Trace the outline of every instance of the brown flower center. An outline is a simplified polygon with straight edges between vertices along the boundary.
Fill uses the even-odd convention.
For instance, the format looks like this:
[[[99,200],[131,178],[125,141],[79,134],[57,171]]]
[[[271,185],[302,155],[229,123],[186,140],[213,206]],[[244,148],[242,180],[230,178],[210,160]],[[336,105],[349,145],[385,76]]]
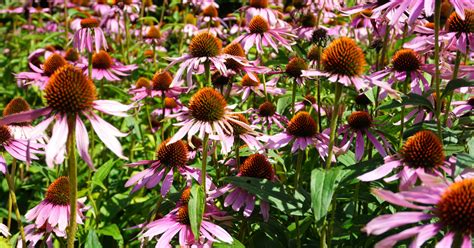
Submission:
[[[437,214],[441,220],[442,223],[452,229],[456,232],[469,235],[474,233],[474,178],[468,178],[451,184],[443,194],[440,200],[436,206]]]
[[[233,56],[245,58],[245,53],[240,43],[232,42],[232,43],[226,46],[223,50],[223,54],[228,54]],[[226,60],[225,64],[227,68],[232,70],[237,71],[244,67],[244,66],[233,59],[226,59]]]
[[[85,18],[80,21],[81,28],[97,28],[99,25],[100,24],[98,19],[94,18]]]
[[[48,76],[50,76],[57,70],[68,63],[67,62],[61,55],[54,53],[52,55],[47,58],[43,65],[43,69],[44,73]]]
[[[268,101],[267,101],[263,103],[259,106],[259,115],[263,117],[269,117],[273,116],[276,112],[276,106],[272,103]]]
[[[474,107],[474,97],[471,97],[467,102],[469,105]]]
[[[0,127],[0,145],[2,145],[11,140],[12,138],[12,136],[10,130],[7,126],[3,125],[1,126]]]
[[[66,65],[55,72],[51,77],[48,84],[46,86],[44,92],[48,105],[57,111],[65,113],[76,113],[91,108],[94,100],[96,99],[96,90],[95,86],[90,78],[82,73],[83,71],[70,65]]]
[[[308,66],[303,58],[295,57],[291,59],[287,65],[286,68],[285,72],[290,76],[296,78],[300,77],[302,73],[302,70],[307,70],[308,68]]]
[[[233,122],[230,122],[231,125],[233,129],[233,134],[235,135],[239,135],[244,134],[248,132],[247,129],[246,129],[239,125]],[[234,114],[235,119],[248,125],[249,123],[247,119],[244,115],[240,114]]]
[[[351,128],[355,130],[364,130],[368,128],[372,125],[372,119],[369,113],[368,113],[364,111],[356,111],[351,113],[351,114],[348,118],[348,123]]]
[[[241,166],[240,165],[239,172],[240,176],[249,177],[259,178],[263,179],[267,179],[271,180],[273,178],[274,174],[272,166],[265,156],[261,154],[253,154],[248,157]]]
[[[268,0],[250,0],[250,6],[256,8],[267,8],[268,6]]]
[[[266,32],[270,29],[270,27],[267,21],[262,17],[258,15],[252,18],[249,24],[249,29],[251,33],[258,34],[262,34]]]
[[[414,50],[410,49],[402,49],[398,51],[397,51],[393,57],[392,61],[393,67],[396,71],[401,72],[408,72],[415,71],[419,69],[421,65],[421,62],[419,56]]]
[[[185,188],[181,194],[179,201],[179,203],[183,205],[187,205],[190,199],[190,195],[191,191],[190,193],[191,188],[190,187],[186,187],[188,188]]]
[[[163,142],[159,146],[156,153],[157,159],[162,164],[169,167],[180,167],[185,166],[188,160],[188,151],[187,146],[184,142],[180,140],[172,144],[168,144],[170,139],[168,139]]]
[[[160,29],[154,26],[150,26],[147,32],[144,36],[145,39],[159,39],[161,38],[161,34]]]
[[[316,24],[317,20],[315,15],[311,13],[309,13],[307,14],[302,16],[300,22],[301,20],[301,25],[304,27],[314,27]]]
[[[203,16],[205,16],[209,17],[214,18],[218,16],[218,10],[212,5],[210,5],[204,9],[202,13]]]
[[[307,54],[307,59],[311,61],[318,61],[320,58],[320,52],[318,46],[312,45]]]
[[[255,81],[251,78],[250,77],[248,74],[246,74],[242,77],[241,84],[242,86],[249,87],[256,87],[260,85],[260,81],[259,80]]]
[[[303,102],[305,106],[310,106],[316,103],[316,98],[314,96],[310,95],[306,95],[304,98],[304,101]]]
[[[221,53],[222,47],[222,41],[213,35],[207,32],[203,32],[194,36],[190,43],[189,48],[190,54],[194,57],[215,57]]]
[[[164,91],[168,90],[173,80],[173,78],[171,74],[167,71],[162,71],[164,72],[156,72],[152,79],[152,86],[154,90],[159,90]]]
[[[431,131],[423,130],[415,134],[407,139],[400,152],[403,158],[403,162],[409,166],[413,168],[421,168],[430,169],[435,168],[443,164],[445,157],[442,145],[439,138]]]
[[[73,62],[77,61],[79,58],[79,53],[73,48],[69,48],[66,52],[65,56],[64,56],[66,60]]]
[[[446,28],[448,32],[465,33],[474,33],[474,11],[470,11],[468,10],[466,11],[465,12],[465,19],[463,20],[458,16],[456,12],[452,13],[447,20],[446,24]]]
[[[166,97],[165,98],[165,108],[169,109],[173,109],[177,107],[178,105],[175,99],[174,98]]]
[[[178,210],[176,214],[176,218],[179,223],[186,225],[190,225],[190,221],[188,211],[188,206],[186,205],[182,205]]]
[[[3,116],[6,116],[23,112],[31,110],[30,106],[22,97],[18,97],[13,99],[8,103],[3,112]],[[12,125],[22,126],[29,125],[30,125],[30,122],[23,122],[21,123],[12,123]]]
[[[225,99],[219,92],[214,89],[209,87],[206,87],[201,89],[191,97],[189,104],[189,109],[192,116],[199,121],[210,122],[222,120],[224,116],[227,103]]]
[[[324,51],[321,58],[321,61],[325,71],[331,74],[342,75],[351,77],[354,76],[358,76],[362,74],[364,67],[366,63],[362,49],[356,44],[354,40],[346,37],[342,37],[333,41]]]
[[[151,88],[151,84],[149,80],[148,79],[144,77],[140,77],[135,84],[135,86],[137,89],[142,88],[150,89]]]
[[[370,99],[364,94],[360,94],[358,95],[357,95],[355,99],[355,103],[359,105],[368,105],[372,103]]]
[[[325,47],[329,38],[327,34],[327,30],[326,30],[322,28],[318,28],[313,31],[312,36],[311,38],[313,43],[320,47]]]
[[[153,58],[154,54],[153,50],[145,50],[144,53],[144,57],[147,58]]]
[[[62,205],[64,206],[69,204],[69,181],[68,177],[63,176],[58,178],[48,187],[46,194],[45,200],[50,203],[54,205]]]
[[[113,65],[113,61],[110,55],[105,51],[102,50],[98,52],[100,53],[94,53],[93,57],[92,58],[92,64],[93,68],[100,69],[109,69]]]
[[[313,118],[310,116],[308,112],[301,111],[303,112],[298,112],[290,121],[288,124],[287,131],[290,134],[297,137],[311,137],[315,135],[316,133],[317,125]]]
[[[224,86],[230,83],[231,81],[231,77],[229,77],[222,75],[218,72],[215,72],[211,77],[212,85],[213,83],[214,87],[219,88]]]

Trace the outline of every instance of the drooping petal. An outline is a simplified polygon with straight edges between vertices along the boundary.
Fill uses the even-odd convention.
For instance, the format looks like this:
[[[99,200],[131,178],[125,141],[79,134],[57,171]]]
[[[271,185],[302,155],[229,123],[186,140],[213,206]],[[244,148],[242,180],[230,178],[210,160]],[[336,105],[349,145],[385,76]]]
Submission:
[[[377,217],[370,221],[363,230],[369,234],[379,235],[391,229],[404,225],[419,222],[417,221],[425,220],[429,219],[433,217],[432,215],[421,212],[399,212],[399,213],[383,215]]]
[[[76,144],[78,151],[80,157],[86,162],[90,169],[95,170],[92,160],[88,151],[89,145],[89,139],[86,127],[78,115],[76,117]]]

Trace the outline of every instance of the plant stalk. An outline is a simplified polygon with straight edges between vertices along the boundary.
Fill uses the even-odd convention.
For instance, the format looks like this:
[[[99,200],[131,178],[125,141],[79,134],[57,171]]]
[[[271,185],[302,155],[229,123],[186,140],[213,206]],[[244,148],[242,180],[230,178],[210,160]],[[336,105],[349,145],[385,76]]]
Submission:
[[[330,129],[330,140],[328,148],[328,156],[326,160],[326,168],[328,169],[331,167],[333,151],[335,141],[337,122],[338,121],[339,103],[341,97],[342,91],[342,86],[340,83],[336,83],[335,88],[335,97],[334,108],[331,116]]]
[[[70,209],[69,224],[68,228],[67,243],[67,248],[74,248],[75,236],[77,229],[77,223],[76,219],[77,211],[77,173],[75,151],[75,120],[76,116],[74,115],[69,117],[68,122],[68,126],[69,130],[67,140],[68,169],[69,173],[69,196],[70,204],[69,202]]]

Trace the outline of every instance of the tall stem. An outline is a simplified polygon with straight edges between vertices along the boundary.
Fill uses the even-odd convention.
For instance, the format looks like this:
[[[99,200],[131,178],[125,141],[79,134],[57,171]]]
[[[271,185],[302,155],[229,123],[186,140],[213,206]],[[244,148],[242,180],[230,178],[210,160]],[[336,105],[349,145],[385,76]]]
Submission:
[[[208,86],[211,86],[212,85],[210,71],[210,61],[209,59],[205,62],[204,66],[205,64],[205,72],[206,82]],[[202,88],[203,88],[202,84],[201,87]]]
[[[296,163],[296,170],[295,174],[294,189],[296,193],[298,186],[300,178],[302,164],[303,164],[304,151],[302,150],[298,150],[298,153]],[[296,239],[297,247],[300,248],[301,246],[300,232],[299,221],[299,217],[297,216],[295,217],[296,233]]]
[[[452,76],[453,81],[455,78],[456,80],[459,70],[459,68],[461,60],[461,53],[459,50],[456,52],[456,56],[454,68]],[[453,91],[451,91],[449,95],[447,103],[445,107],[445,110],[443,124],[446,125],[449,116],[449,112],[452,99],[453,95]]]
[[[403,144],[403,137],[405,122],[405,111],[406,109],[404,104],[401,108],[401,121],[400,140],[400,148]],[[403,83],[403,92],[406,96],[408,89],[408,83],[410,82],[411,76],[410,78],[410,74],[407,70],[405,80]]]
[[[295,113],[295,105],[296,93],[297,87],[296,87],[297,85],[296,78],[293,82],[292,97],[292,114],[294,117]]]
[[[339,103],[342,92],[342,86],[341,84],[336,82],[335,89],[335,97],[334,108],[332,112],[330,126],[330,139],[328,149],[328,156],[326,160],[326,167],[327,169],[331,167],[333,151],[335,139],[336,130],[338,118],[339,107]]]
[[[11,195],[12,194],[9,194],[8,203],[8,211],[7,226],[9,230],[11,226],[11,221],[13,206],[13,201]],[[13,157],[11,173],[12,176],[13,186],[15,181],[14,179],[16,172],[16,168],[17,160],[14,158]]]
[[[439,37],[441,10],[441,6],[442,0],[435,0],[435,18],[434,22],[435,28],[435,44],[434,57],[435,71],[434,80],[436,96],[436,109],[435,113],[437,118],[437,124],[438,134],[442,142],[443,139],[442,134],[440,115],[441,113],[441,104],[440,85],[440,71],[439,62],[440,58],[439,51],[440,53],[439,41]]]
[[[236,159],[236,166],[239,170],[240,166],[240,139],[238,135],[235,135],[235,142],[234,146]]]
[[[13,208],[14,209],[18,225],[20,232],[21,238],[23,243],[23,247],[26,247],[26,239],[22,222],[21,216],[18,208],[16,195],[15,192],[15,188],[13,180],[11,176],[8,172],[8,170],[6,170],[5,177],[7,181],[8,186],[12,204]]]
[[[208,147],[209,135],[210,134],[206,133],[203,140],[202,149],[203,147],[202,155],[202,159],[201,178],[201,185],[203,188],[204,193],[206,194],[206,169],[207,163]]]
[[[92,55],[93,57],[92,53],[93,52],[88,52],[88,74],[92,81]]]
[[[77,173],[75,151],[75,115],[69,117],[68,122],[68,128],[69,130],[67,140],[68,169],[69,171],[69,188],[70,192],[69,196],[70,204],[69,202],[70,209],[69,224],[68,228],[67,243],[67,248],[74,248],[75,236],[77,229],[76,214],[77,216]]]

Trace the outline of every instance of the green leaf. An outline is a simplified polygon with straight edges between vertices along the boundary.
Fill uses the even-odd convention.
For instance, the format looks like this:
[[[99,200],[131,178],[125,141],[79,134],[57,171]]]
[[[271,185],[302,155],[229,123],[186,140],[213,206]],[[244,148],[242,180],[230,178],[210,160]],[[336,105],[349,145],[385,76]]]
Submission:
[[[102,248],[102,246],[95,231],[96,230],[90,229],[88,234],[87,237],[85,244],[85,248]]]
[[[335,191],[339,182],[343,177],[347,173],[339,167],[334,167],[329,170],[319,169],[313,169],[311,176],[311,197],[313,209],[315,220],[317,222],[326,216],[333,197]]]
[[[442,93],[442,97],[444,97],[452,91],[459,88],[466,87],[473,87],[474,85],[474,81],[468,81],[464,79],[454,79],[449,81]]]
[[[111,170],[115,164],[116,161],[114,159],[110,159],[97,170],[94,174],[92,178],[92,184],[91,186],[93,190],[94,185],[97,185],[101,187],[105,190],[107,189],[103,183],[103,182],[107,177]]]
[[[466,153],[458,153],[456,155],[458,166],[460,166],[464,168],[472,168],[474,165],[474,157]]]
[[[111,224],[113,225],[109,225],[99,230],[97,230],[97,233],[107,236],[110,236],[120,244],[120,246],[123,246],[124,242],[124,240],[119,228],[118,227],[116,224]]]
[[[199,237],[200,235],[200,228],[204,212],[205,204],[205,196],[203,188],[197,184],[194,184],[191,189],[190,199],[188,205],[188,212],[192,231],[195,237]]]
[[[283,185],[264,179],[255,178],[249,177],[228,177],[223,179],[229,182],[236,186],[244,189],[248,192],[256,196],[260,199],[271,203],[273,207],[274,207],[285,213],[293,215],[297,215],[301,216],[307,211],[305,211],[304,196],[300,192],[296,192],[294,197],[287,194]],[[309,209],[309,204],[307,206]]]
[[[245,247],[241,242],[234,238],[233,241],[233,243],[231,244],[220,242],[219,243],[215,242],[214,242],[212,247],[217,248],[245,248]]]
[[[434,110],[433,106],[429,100],[423,96],[417,94],[411,93],[401,97],[402,101],[401,102],[394,100],[390,103],[383,105],[382,105],[377,109],[382,110],[387,109],[391,109],[403,106],[408,105],[422,106],[427,108],[434,112]]]

